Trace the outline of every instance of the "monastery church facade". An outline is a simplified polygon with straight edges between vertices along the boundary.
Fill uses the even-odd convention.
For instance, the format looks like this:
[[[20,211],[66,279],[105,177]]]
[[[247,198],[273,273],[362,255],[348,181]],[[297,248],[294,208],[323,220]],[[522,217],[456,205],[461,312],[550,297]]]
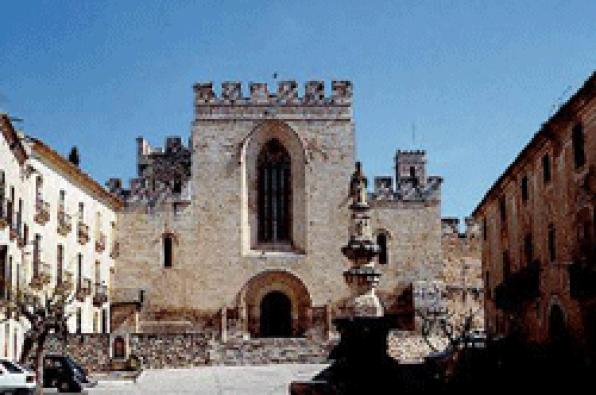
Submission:
[[[251,83],[246,97],[239,82],[225,82],[217,94],[211,83],[195,84],[195,113],[188,145],[178,137],[168,137],[164,148],[153,148],[142,137],[137,140],[138,175],[126,189],[118,178],[108,181],[110,190],[121,197],[125,206],[118,214],[116,234],[120,251],[111,282],[112,332],[171,333],[215,329],[228,336],[271,337],[325,335],[348,294],[342,275],[349,265],[340,251],[349,236],[348,184],[355,165],[355,131],[352,108],[352,84],[347,81],[332,81],[331,94],[326,96],[323,81],[309,81],[302,91],[294,81],[279,82],[274,93],[263,83]],[[375,177],[371,200],[372,229],[381,248],[379,267],[383,274],[378,291],[386,310],[413,317],[413,308],[426,285],[438,281],[442,275],[440,191],[442,178],[426,175],[426,159],[424,151],[396,151],[394,176]]]

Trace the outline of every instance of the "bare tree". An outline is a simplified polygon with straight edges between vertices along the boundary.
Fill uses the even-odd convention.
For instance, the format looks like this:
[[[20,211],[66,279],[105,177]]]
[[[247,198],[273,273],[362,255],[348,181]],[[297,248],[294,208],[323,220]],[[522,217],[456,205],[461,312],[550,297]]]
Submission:
[[[417,314],[421,319],[422,323],[421,330],[423,338],[432,351],[438,351],[441,347],[432,341],[433,336],[439,336],[447,339],[450,345],[454,347],[463,344],[465,345],[472,336],[474,331],[474,321],[478,312],[470,309],[464,314],[459,314],[455,312],[451,312],[446,308],[417,310]]]
[[[74,297],[72,280],[68,279],[59,284],[50,292],[37,291],[28,286],[13,293],[12,297],[2,303],[5,320],[14,319],[22,325],[25,330],[20,362],[26,365],[31,359],[31,353],[35,352],[32,364],[36,373],[37,383],[36,394],[43,394],[43,367],[44,351],[47,339],[53,334],[66,341],[68,332],[67,323],[69,316],[67,309]]]

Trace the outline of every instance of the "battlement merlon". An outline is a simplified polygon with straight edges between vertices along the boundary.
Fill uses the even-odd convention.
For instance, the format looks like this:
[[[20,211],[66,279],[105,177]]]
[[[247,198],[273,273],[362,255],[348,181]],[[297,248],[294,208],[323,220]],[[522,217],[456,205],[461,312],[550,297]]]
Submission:
[[[260,82],[250,82],[248,88],[248,97],[243,92],[242,83],[235,81],[222,82],[219,96],[215,91],[212,82],[194,84],[196,119],[215,119],[238,118],[248,119],[285,118],[294,118],[351,119],[352,112],[352,101],[353,89],[351,81],[331,81],[331,96],[325,96],[325,85],[323,81],[309,81],[304,84],[303,95],[300,95],[297,81],[281,81],[277,83],[277,89],[276,93],[270,92],[267,84]]]

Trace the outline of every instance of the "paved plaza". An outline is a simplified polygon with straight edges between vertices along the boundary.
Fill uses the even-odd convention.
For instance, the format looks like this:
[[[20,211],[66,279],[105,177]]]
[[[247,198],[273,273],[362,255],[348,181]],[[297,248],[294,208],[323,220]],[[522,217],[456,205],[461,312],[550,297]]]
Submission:
[[[148,370],[143,372],[136,382],[117,382],[101,381],[96,388],[88,390],[89,395],[118,394],[126,395],[175,394],[240,395],[244,394],[265,395],[275,395],[288,394],[289,383],[294,380],[303,380],[312,378],[315,374],[327,366],[322,364],[303,365],[299,364],[283,364],[281,365],[253,366],[213,366],[185,369]]]

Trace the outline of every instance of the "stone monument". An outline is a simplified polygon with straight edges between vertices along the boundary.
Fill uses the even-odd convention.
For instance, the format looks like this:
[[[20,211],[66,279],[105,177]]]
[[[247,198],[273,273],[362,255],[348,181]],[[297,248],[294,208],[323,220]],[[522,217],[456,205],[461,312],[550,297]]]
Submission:
[[[372,236],[369,213],[367,179],[363,172],[361,165],[358,161],[351,179],[349,192],[351,203],[350,235],[347,245],[342,248],[342,253],[349,259],[350,267],[342,274],[351,291],[351,296],[339,315],[333,322],[341,336],[340,342],[332,351],[329,357],[333,362],[331,366],[321,372],[310,381],[290,383],[290,391],[291,395],[363,394],[367,393],[374,394],[394,393],[400,382],[398,364],[387,353],[387,336],[390,330],[398,326],[397,316],[385,314],[379,299],[375,293],[381,274],[375,267],[374,259],[380,250]]]

